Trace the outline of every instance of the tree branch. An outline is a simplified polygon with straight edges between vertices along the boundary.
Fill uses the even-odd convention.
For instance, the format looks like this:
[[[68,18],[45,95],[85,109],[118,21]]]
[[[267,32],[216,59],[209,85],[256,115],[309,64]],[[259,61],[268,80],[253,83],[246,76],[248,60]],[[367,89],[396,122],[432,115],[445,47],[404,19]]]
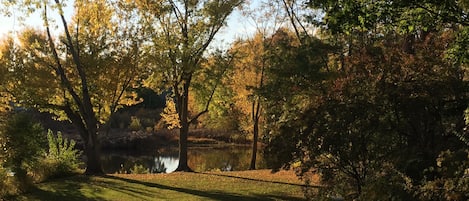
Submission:
[[[208,47],[214,38],[216,34],[223,26],[223,23],[215,23],[214,25],[210,27],[210,32],[209,36],[203,45],[195,51],[194,56],[196,58],[200,58],[203,53]],[[232,13],[230,12],[226,12],[221,18],[217,18],[218,22],[225,22],[227,17]],[[231,8],[232,9],[233,9],[238,6],[241,5],[242,1],[240,1]],[[193,62],[196,64],[200,61],[198,60],[197,60]],[[220,6],[218,7],[222,7],[224,6]]]
[[[88,130],[83,118],[80,115],[73,111],[69,103],[67,101],[65,106],[62,106],[63,111],[65,112],[67,116],[70,120],[81,132],[79,132],[83,140],[85,145],[88,144],[89,139],[89,135],[87,135],[87,130]]]
[[[299,19],[295,13],[294,9],[293,11],[293,6],[294,2],[293,1],[291,6],[287,2],[287,0],[282,0],[283,3],[288,16],[295,31],[298,40],[303,41],[297,26],[297,22],[301,28],[302,28],[304,33],[307,35],[308,35],[306,29]]]
[[[79,56],[77,51],[74,47],[72,38],[68,28],[68,26],[64,16],[62,6],[59,0],[55,0],[55,2],[58,7],[60,16],[66,36],[67,40],[67,42],[69,45],[69,50],[72,55],[72,57],[76,67],[76,69],[81,80],[81,89],[83,98],[82,101],[83,110],[81,110],[82,114],[88,116],[89,116],[93,115],[91,99],[89,93],[86,75],[83,68],[79,58]]]
[[[440,12],[436,12],[429,8],[419,3],[415,3],[414,5],[419,8],[423,9],[428,12],[434,15],[439,17],[440,18],[444,21],[448,23],[452,22],[455,23],[460,23],[460,24],[465,26],[469,26],[469,22],[466,20],[461,20],[456,17],[453,15],[445,15]],[[463,15],[461,12],[461,16],[467,16],[467,14]],[[455,12],[458,12],[456,11],[452,10]],[[452,20],[451,18],[452,16]]]
[[[50,47],[51,47],[52,52],[57,66],[53,67],[61,79],[61,82],[67,90],[69,92],[79,108],[83,109],[82,103],[80,98],[73,88],[68,78],[65,73],[65,71],[60,61],[60,59],[57,52],[54,41],[53,42],[52,38],[47,17],[47,7],[44,3],[44,10],[45,20],[46,30]]]
[[[186,23],[187,25],[187,20],[183,19],[182,18],[181,16],[183,15],[179,8],[176,5],[173,0],[169,0],[169,2],[171,5],[174,15],[175,14],[179,27],[180,25],[181,30],[183,30],[185,26]],[[187,14],[187,9],[186,12]]]
[[[206,103],[205,106],[204,110],[200,112],[194,117],[190,120],[189,119],[189,124],[195,123],[200,116],[208,112],[209,110],[209,106],[213,98],[215,92],[218,86],[221,82],[221,79],[222,77],[225,73],[228,68],[232,63],[234,57],[231,57],[227,64],[220,74],[218,75],[217,80],[217,81],[211,91],[209,98]]]

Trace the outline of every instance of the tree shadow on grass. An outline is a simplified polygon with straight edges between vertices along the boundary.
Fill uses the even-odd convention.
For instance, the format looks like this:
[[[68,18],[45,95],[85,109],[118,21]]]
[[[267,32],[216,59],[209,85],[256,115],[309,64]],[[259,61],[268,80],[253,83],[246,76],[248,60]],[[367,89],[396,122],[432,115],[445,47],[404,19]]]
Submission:
[[[185,188],[176,187],[170,186],[154,183],[141,181],[125,178],[118,177],[110,175],[102,176],[105,178],[120,180],[126,182],[132,183],[165,190],[169,190],[201,197],[208,198],[213,200],[228,201],[237,201],[241,200],[250,201],[275,200],[271,198],[267,198],[263,196],[249,196],[230,193],[225,192],[221,191],[203,191]]]
[[[106,178],[106,180],[99,181],[98,186],[108,189],[110,189],[115,192],[117,192],[133,197],[133,199],[138,200],[143,200],[156,199],[155,196],[159,193],[155,193],[150,190],[144,186],[136,186],[134,185],[132,186],[128,184],[135,184],[130,182],[119,180],[115,178],[110,177],[106,176],[102,176],[102,178]]]
[[[321,188],[321,186],[312,185],[302,184],[298,184],[285,182],[277,181],[266,180],[250,178],[245,177],[241,177],[237,176],[220,174],[214,173],[206,173],[200,172],[202,173],[197,173],[199,174],[210,175],[215,176],[232,178],[245,180],[259,182],[269,183],[287,185],[296,186],[300,187],[315,188]]]
[[[210,173],[198,172],[198,174],[210,175],[214,176],[231,178],[235,179],[248,180],[246,181],[261,182],[266,183],[277,184],[295,186],[303,188],[321,188],[321,186],[312,185],[304,184],[300,184],[292,183],[277,181],[266,180],[250,178],[237,176],[220,174],[214,173]],[[269,195],[265,195],[260,194],[256,196],[259,197],[263,197],[263,200],[285,200],[292,201],[307,200],[304,198],[300,198],[286,195],[282,195],[285,193],[280,192]]]
[[[79,192],[78,190],[72,191],[70,190],[58,192],[48,191],[38,188],[35,189],[31,191],[32,196],[28,197],[37,200],[55,200],[60,201],[58,200],[77,201],[85,201],[87,200],[100,201],[104,199],[95,198],[91,198],[87,197]]]
[[[307,198],[302,198],[285,195],[282,195],[282,192],[275,193],[277,194],[275,195],[262,195],[260,194],[256,196],[263,197],[263,200],[274,200],[291,201],[305,201],[306,199]]]
[[[52,180],[48,181],[48,189],[43,189],[37,186],[29,191],[28,193],[18,196],[12,197],[11,200],[31,200],[29,199],[38,200],[56,200],[79,201],[84,201],[88,200],[99,201],[104,200],[95,196],[92,198],[83,194],[80,189],[90,181],[89,177],[81,176],[77,176],[75,177],[56,180]],[[93,193],[98,196],[99,192],[98,192]]]
[[[109,175],[100,176],[106,180],[98,180],[85,176],[78,176],[70,178],[48,181],[46,186],[39,185],[37,188],[31,190],[30,193],[11,199],[12,200],[64,200],[71,201],[94,200],[98,201],[105,200],[102,194],[104,189],[110,189],[115,192],[121,193],[139,200],[162,200],[167,199],[164,194],[158,193],[161,190],[167,190],[199,197],[203,199],[228,201],[233,200],[259,201],[264,200],[283,200],[298,201],[304,199],[283,194],[281,191],[272,195],[258,194],[245,195],[219,190],[201,190],[177,187],[160,184],[125,178]],[[155,188],[154,190],[148,189],[148,187]],[[280,182],[271,182],[273,183],[284,183]],[[217,175],[221,177],[226,175]],[[238,178],[242,180],[247,178]],[[86,192],[82,189],[88,189]],[[163,197],[154,197],[159,195]],[[271,181],[261,181],[264,182],[269,182]],[[255,181],[255,179],[248,179]]]

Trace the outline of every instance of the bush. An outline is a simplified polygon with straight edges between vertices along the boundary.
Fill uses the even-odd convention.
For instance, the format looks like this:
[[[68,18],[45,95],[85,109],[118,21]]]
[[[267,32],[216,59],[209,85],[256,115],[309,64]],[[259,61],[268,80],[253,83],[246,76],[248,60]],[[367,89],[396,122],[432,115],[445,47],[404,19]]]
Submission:
[[[138,117],[134,116],[132,116],[131,119],[130,126],[129,124],[129,129],[133,131],[137,131],[141,130],[142,126]]]
[[[7,189],[6,179],[8,178],[7,172],[6,169],[5,169],[0,166],[0,197],[2,197],[6,194],[5,189]]]
[[[46,179],[67,176],[78,172],[81,163],[79,159],[81,153],[74,149],[75,142],[63,138],[59,131],[56,136],[49,130],[46,137],[44,130],[40,124],[34,122],[30,115],[22,113],[11,116],[0,128],[0,195],[2,196],[14,194],[20,192],[24,192],[31,188],[34,182],[42,181]],[[45,151],[48,143],[49,150]]]
[[[426,178],[417,188],[415,194],[419,196],[420,200],[426,201],[427,200],[446,200],[463,201],[469,200],[469,149],[462,149],[454,151],[448,150],[442,151],[436,160],[436,168],[429,168],[424,171],[438,176],[434,178]]]
[[[17,187],[20,192],[26,191],[32,184],[32,179],[28,173],[30,167],[34,167],[38,162],[44,152],[46,144],[46,139],[44,130],[40,124],[33,121],[33,119],[27,113],[20,113],[12,115],[1,127],[0,132],[0,145],[1,147],[0,158],[4,164],[4,168],[14,173],[14,176],[18,185]]]
[[[68,176],[78,173],[80,169],[80,166],[82,163],[79,158],[82,152],[75,149],[75,140],[70,140],[64,139],[60,131],[56,135],[49,129],[47,136],[49,146],[49,150],[45,157],[43,164],[44,166],[48,167],[49,171],[45,176],[47,178],[54,178]]]
[[[6,197],[7,195],[14,194],[15,188],[16,187],[12,184],[11,177],[9,174],[8,170],[0,166],[0,201],[2,197]]]
[[[143,165],[138,165],[136,163],[130,171],[133,174],[147,174],[149,173],[149,169],[144,167]]]

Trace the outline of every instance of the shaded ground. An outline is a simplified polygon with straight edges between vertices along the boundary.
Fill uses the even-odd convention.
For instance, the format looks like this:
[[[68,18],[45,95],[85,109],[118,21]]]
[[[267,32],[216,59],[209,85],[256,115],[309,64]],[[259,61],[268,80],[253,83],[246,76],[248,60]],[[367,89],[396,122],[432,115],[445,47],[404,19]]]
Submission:
[[[116,174],[99,177],[94,177],[78,176],[60,180],[51,181],[38,185],[38,188],[29,194],[15,198],[15,200],[293,200],[304,200],[302,191],[303,185],[291,171],[283,171],[275,174],[271,174],[270,170],[255,170],[257,171],[225,172],[183,173],[159,174],[131,175],[122,175]]]

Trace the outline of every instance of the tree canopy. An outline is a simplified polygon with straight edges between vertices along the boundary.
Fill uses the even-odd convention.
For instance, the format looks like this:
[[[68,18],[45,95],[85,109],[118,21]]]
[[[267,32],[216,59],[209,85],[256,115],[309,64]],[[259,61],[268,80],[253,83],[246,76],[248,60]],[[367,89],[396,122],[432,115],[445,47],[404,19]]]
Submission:
[[[170,88],[176,102],[175,106],[179,116],[180,126],[179,149],[179,165],[177,170],[184,171],[191,171],[187,164],[187,139],[189,124],[194,121],[202,114],[206,112],[205,110],[189,118],[188,104],[189,102],[189,90],[194,77],[201,68],[206,51],[217,33],[225,24],[227,18],[236,7],[240,6],[243,1],[239,0],[193,1],[157,1],[137,1],[136,4],[139,9],[141,18],[143,21],[146,32],[151,34],[151,39],[146,47],[146,59],[149,65],[153,67],[152,74],[152,82],[164,90]]]
[[[64,4],[59,2],[37,1],[39,2],[23,2],[27,6],[41,10],[44,22],[43,29],[26,28],[17,35],[18,43],[14,43],[15,38],[9,39],[5,45],[2,60],[6,65],[1,66],[4,71],[8,72],[7,91],[15,97],[18,106],[27,107],[33,107],[56,114],[61,119],[67,119],[75,125],[84,142],[87,156],[87,174],[98,174],[102,173],[99,156],[98,123],[106,121],[109,117],[123,102],[124,98],[131,97],[126,94],[140,71],[137,64],[140,43],[138,35],[138,26],[134,25],[130,14],[123,15],[114,7],[106,1],[78,1],[74,2],[75,14],[70,24],[65,18],[63,12]],[[56,38],[52,33],[53,26],[49,16],[49,12],[55,12],[59,14],[64,32]],[[80,13],[87,12],[87,16]]]
[[[267,75],[275,81],[265,85],[264,94],[271,106],[268,110],[268,123],[271,129],[267,150],[268,157],[275,167],[299,167],[306,179],[309,172],[319,174],[327,187],[309,194],[317,198],[335,194],[346,199],[374,200],[381,199],[425,200],[448,199],[465,200],[467,185],[466,173],[459,172],[443,173],[448,166],[442,166],[438,161],[443,158],[467,152],[467,136],[464,113],[468,106],[465,50],[459,49],[465,40],[465,7],[463,2],[450,1],[309,1],[309,8],[323,10],[325,17],[314,22],[322,28],[321,41],[333,48],[326,48],[317,44],[305,52],[306,56],[295,59],[280,60],[292,54],[282,52],[271,61],[295,62],[275,68]],[[466,157],[462,156],[453,170],[467,169]],[[323,56],[318,58],[319,54],[313,50],[323,50]],[[315,55],[316,60],[301,60]],[[280,87],[288,87],[276,93]],[[451,182],[459,183],[452,187]],[[444,186],[437,191],[438,185]],[[286,50],[294,49],[287,46]]]

